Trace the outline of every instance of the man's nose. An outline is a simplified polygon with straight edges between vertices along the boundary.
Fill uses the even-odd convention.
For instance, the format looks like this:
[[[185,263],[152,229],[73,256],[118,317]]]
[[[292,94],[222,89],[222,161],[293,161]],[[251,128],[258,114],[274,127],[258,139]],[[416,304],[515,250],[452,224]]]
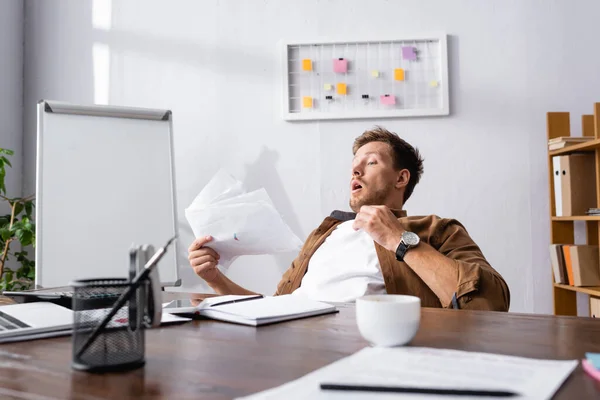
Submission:
[[[354,168],[353,169],[352,175],[353,177],[357,177],[361,176],[361,173],[358,167]]]

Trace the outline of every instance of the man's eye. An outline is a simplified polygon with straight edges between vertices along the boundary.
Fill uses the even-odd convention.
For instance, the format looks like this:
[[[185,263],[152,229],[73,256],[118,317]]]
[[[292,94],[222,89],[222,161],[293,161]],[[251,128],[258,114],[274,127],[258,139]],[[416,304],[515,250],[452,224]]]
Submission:
[[[366,164],[369,165],[373,165],[377,163],[374,161],[370,161]]]

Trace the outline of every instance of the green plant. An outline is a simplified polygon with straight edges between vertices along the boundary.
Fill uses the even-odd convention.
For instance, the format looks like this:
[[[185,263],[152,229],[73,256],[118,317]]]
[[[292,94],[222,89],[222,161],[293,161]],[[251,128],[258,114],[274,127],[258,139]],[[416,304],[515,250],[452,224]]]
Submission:
[[[0,290],[25,290],[32,287],[35,276],[35,262],[28,257],[27,246],[35,246],[35,224],[32,219],[35,195],[23,197],[7,197],[5,182],[6,167],[13,167],[7,158],[15,153],[11,150],[0,148],[0,201],[9,203],[10,209],[10,214],[0,216]],[[9,269],[6,264],[11,258],[21,265],[15,270]],[[11,244],[21,243],[21,251],[11,251]]]

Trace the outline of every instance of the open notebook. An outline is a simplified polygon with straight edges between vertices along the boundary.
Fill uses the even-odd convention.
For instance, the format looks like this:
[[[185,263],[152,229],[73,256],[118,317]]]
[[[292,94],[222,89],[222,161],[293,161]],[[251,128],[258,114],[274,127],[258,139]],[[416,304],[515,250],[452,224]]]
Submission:
[[[253,326],[257,326],[301,318],[337,312],[336,307],[329,304],[311,300],[302,296],[288,295],[269,297],[263,297],[259,295],[253,296],[220,296],[206,299],[194,307],[189,300],[176,300],[164,306],[163,310],[170,313],[187,315],[192,314],[203,316],[207,318]]]

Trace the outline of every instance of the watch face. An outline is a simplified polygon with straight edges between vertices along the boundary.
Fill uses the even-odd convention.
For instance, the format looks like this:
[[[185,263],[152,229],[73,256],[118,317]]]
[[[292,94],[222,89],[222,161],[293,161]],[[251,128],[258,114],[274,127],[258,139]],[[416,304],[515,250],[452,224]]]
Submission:
[[[419,236],[412,232],[404,232],[402,236],[402,240],[404,241],[406,245],[410,246],[414,246],[418,245],[419,241],[420,241]]]

